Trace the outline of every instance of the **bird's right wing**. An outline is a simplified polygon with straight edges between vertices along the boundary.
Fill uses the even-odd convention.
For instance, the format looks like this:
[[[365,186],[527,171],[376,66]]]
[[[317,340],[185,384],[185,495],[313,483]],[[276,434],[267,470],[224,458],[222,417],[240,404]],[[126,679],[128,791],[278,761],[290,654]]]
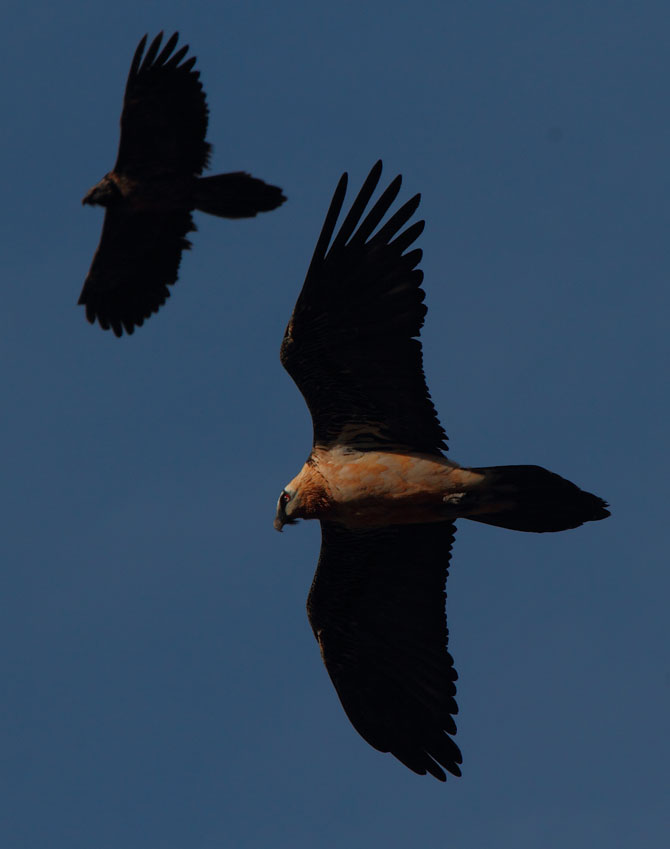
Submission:
[[[410,524],[375,529],[353,530],[337,524],[322,522],[322,544],[319,562],[307,603],[309,620],[321,649],[322,657],[348,717],[361,736],[376,749],[391,753],[414,772],[445,780],[444,769],[460,776],[461,753],[450,736],[457,730],[452,716],[457,713],[454,663],[446,648],[448,635],[445,610],[445,586],[450,550],[456,529],[452,523]]]
[[[130,212],[123,209],[107,208],[101,238],[83,287],[78,303],[86,306],[86,317],[92,324],[97,319],[103,329],[112,329],[117,336],[121,336],[124,329],[129,334],[163,304],[170,294],[168,286],[174,283],[177,277],[182,251],[191,246],[185,235],[194,228],[189,210]]]

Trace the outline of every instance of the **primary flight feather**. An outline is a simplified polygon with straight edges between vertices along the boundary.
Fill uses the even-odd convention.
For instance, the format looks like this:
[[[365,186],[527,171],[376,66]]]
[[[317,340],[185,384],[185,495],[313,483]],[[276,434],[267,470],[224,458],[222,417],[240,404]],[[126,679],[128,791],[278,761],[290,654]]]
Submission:
[[[382,225],[400,190],[401,178],[395,178],[363,218],[380,178],[383,165],[376,163],[333,239],[346,192],[347,174],[341,178],[328,211],[309,269],[281,346],[281,361],[306,399],[313,421],[314,436],[311,454],[301,472],[281,491],[274,524],[278,530],[301,519],[320,519],[322,534],[321,554],[307,604],[308,615],[326,667],[353,727],[376,749],[391,753],[414,772],[446,780],[445,771],[460,776],[461,753],[452,736],[456,733],[455,670],[446,646],[445,585],[456,519],[466,518],[510,529],[539,532],[565,530],[609,515],[603,500],[539,466],[462,467],[446,457],[446,439],[425,383],[419,334],[426,312],[420,269],[421,250],[411,248],[423,229],[423,221],[408,224],[419,205],[419,194],[404,204]]]
[[[206,140],[208,108],[193,55],[186,60],[187,44],[175,51],[179,33],[174,33],[161,50],[161,32],[144,52],[148,36],[144,35],[134,54],[126,86],[121,121],[121,133],[116,166],[82,199],[84,204],[105,206],[106,210],[101,239],[79,299],[91,324],[98,320],[103,329],[112,329],[117,336],[132,332],[164,304],[170,293],[169,288],[177,278],[182,251],[191,247],[186,235],[196,229],[191,215],[195,208],[216,216],[231,218],[251,217],[279,206],[286,199],[280,189],[242,172],[200,177],[209,162],[211,146]]]

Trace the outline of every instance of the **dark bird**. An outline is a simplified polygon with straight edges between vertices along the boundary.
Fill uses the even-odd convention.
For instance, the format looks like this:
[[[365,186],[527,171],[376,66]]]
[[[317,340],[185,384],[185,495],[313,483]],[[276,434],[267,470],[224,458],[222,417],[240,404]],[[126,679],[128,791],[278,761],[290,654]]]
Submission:
[[[205,139],[208,122],[208,108],[193,56],[185,60],[188,44],[175,51],[179,33],[173,34],[161,51],[161,32],[144,52],[147,36],[141,39],[133,58],[125,90],[118,155],[114,169],[84,196],[82,203],[106,207],[101,239],[78,302],[86,307],[86,317],[92,324],[97,319],[104,330],[112,329],[117,336],[131,333],[164,304],[177,277],[182,251],[191,247],[186,234],[196,229],[191,215],[194,209],[225,218],[244,218],[277,208],[285,199],[282,190],[242,171],[200,178],[209,161],[211,146]]]
[[[382,165],[375,164],[334,239],[333,235],[346,193],[347,173],[339,181],[281,347],[281,361],[305,398],[313,420],[313,449],[304,467],[280,494],[274,526],[278,530],[301,519],[320,519],[322,535],[321,551],[306,610],[326,667],[350,721],[366,741],[381,752],[390,752],[414,772],[446,780],[445,770],[459,777],[462,756],[455,742],[456,672],[446,647],[445,584],[456,519],[463,518],[520,531],[560,531],[609,516],[604,500],[536,465],[465,468],[446,458],[446,436],[439,422],[425,382],[419,337],[426,310],[419,264],[423,251],[411,247],[424,228],[423,220],[405,226],[419,206],[419,194],[403,205],[379,228],[399,192],[402,177],[395,178],[363,219],[364,212],[380,179]]]

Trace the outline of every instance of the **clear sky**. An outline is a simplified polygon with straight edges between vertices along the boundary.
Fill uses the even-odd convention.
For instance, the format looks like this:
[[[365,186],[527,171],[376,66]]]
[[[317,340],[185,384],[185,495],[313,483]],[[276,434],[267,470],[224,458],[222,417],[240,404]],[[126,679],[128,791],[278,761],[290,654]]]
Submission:
[[[0,356],[2,376],[2,645],[1,849],[340,849],[430,847],[453,849],[659,849],[670,844],[668,786],[670,689],[667,458],[670,187],[670,8],[665,0],[570,2],[296,2],[9,2],[3,13],[2,58],[3,257]],[[353,191],[381,156],[385,182],[403,173],[402,201],[420,190],[428,316],[423,335],[427,379],[456,460],[469,466],[537,462],[611,501],[612,518],[561,534],[529,535],[461,522],[453,554],[447,611],[459,681],[458,742],[464,754],[464,776],[442,785],[373,750],[351,729],[325,671],[303,609],[320,546],[316,522],[273,531],[275,500],[309,453],[312,427],[302,398],[278,362],[279,345],[337,180],[348,169]],[[103,211],[81,206],[81,196],[114,164],[124,80],[138,40],[161,29],[180,32],[197,56],[211,111],[212,172],[243,169],[283,187],[289,200],[280,210],[249,221],[228,222],[202,216],[169,303],[133,336],[119,340],[88,324],[76,302],[99,237]]]

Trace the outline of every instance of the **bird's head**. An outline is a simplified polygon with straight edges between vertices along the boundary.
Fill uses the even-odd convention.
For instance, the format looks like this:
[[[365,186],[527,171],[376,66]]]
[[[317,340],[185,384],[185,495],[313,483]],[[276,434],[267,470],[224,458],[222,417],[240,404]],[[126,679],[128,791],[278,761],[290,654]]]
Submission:
[[[278,500],[276,514],[274,521],[274,528],[281,532],[285,524],[297,524],[297,516],[300,505],[300,498],[297,491],[286,487],[282,492]]]
[[[82,204],[87,205],[100,205],[106,207],[112,206],[123,197],[121,192],[115,181],[107,174],[98,184],[88,191],[82,200]]]

